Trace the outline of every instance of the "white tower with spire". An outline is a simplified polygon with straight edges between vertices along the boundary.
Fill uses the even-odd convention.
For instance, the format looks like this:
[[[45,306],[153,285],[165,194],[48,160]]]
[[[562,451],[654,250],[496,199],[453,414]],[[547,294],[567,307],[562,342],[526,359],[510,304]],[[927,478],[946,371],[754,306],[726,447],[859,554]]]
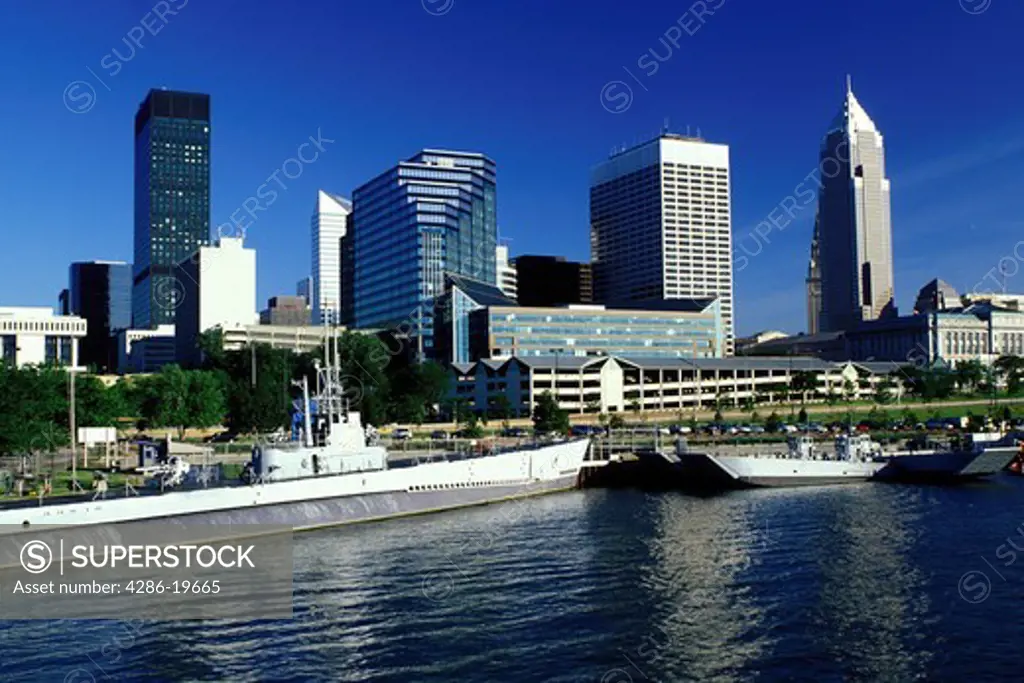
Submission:
[[[821,184],[815,233],[820,279],[820,312],[819,323],[821,331],[835,331],[849,329],[864,320],[873,320],[895,311],[891,229],[890,184],[885,172],[884,139],[875,124],[853,93],[851,79],[847,76],[844,103],[825,136],[821,148]]]

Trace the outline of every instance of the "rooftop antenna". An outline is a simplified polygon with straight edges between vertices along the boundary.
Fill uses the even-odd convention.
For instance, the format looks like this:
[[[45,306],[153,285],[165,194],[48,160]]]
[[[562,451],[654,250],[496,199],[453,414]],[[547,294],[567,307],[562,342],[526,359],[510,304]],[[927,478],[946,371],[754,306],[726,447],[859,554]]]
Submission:
[[[701,138],[701,131],[700,127],[697,127],[697,132],[696,136],[698,139]]]
[[[665,116],[663,128],[663,133],[666,134],[669,132],[669,118]]]
[[[847,74],[846,79],[846,89],[847,95],[852,94],[852,78],[850,74]]]

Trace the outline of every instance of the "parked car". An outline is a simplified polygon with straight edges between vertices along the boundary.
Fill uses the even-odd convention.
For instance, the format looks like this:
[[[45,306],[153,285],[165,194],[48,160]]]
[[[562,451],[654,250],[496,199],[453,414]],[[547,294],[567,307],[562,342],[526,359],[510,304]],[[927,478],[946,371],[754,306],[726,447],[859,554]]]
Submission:
[[[502,430],[501,435],[505,437],[516,438],[520,438],[528,436],[529,433],[527,429],[519,427],[512,427]]]
[[[433,440],[441,440],[445,441],[450,439],[451,435],[447,431],[441,430],[436,430],[430,433],[430,438]]]
[[[237,437],[237,433],[230,431],[223,431],[216,434],[209,436],[204,439],[204,443],[233,443]],[[151,440],[150,437],[142,436],[139,440]]]
[[[689,434],[692,432],[692,427],[685,425],[670,425],[669,430],[670,434],[674,435],[678,435]]]
[[[766,430],[763,426],[759,425],[754,425],[750,427],[752,434],[764,434]]]
[[[407,440],[411,439],[413,435],[410,429],[404,428],[397,428],[391,432],[391,438],[394,440]]]

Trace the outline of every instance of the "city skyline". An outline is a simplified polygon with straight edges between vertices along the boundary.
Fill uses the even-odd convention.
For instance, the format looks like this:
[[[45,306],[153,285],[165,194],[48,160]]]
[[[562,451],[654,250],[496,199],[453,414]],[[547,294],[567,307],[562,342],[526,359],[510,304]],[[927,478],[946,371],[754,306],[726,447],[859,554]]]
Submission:
[[[955,3],[901,7],[869,2],[888,18],[883,27],[868,21],[868,9],[825,37],[806,33],[808,25],[837,25],[834,8],[808,5],[790,14],[726,4],[649,76],[634,66],[638,56],[654,48],[664,58],[663,34],[679,13],[663,3],[640,15],[597,2],[580,30],[581,42],[569,51],[551,38],[571,24],[568,13],[555,9],[548,28],[537,28],[542,9],[529,3],[515,10],[459,6],[444,16],[431,16],[415,3],[395,17],[396,40],[428,30],[441,36],[460,35],[468,22],[514,18],[532,34],[535,56],[514,48],[511,34],[499,32],[486,40],[507,52],[500,66],[485,55],[481,64],[510,89],[507,97],[487,87],[482,101],[457,88],[446,100],[397,71],[405,50],[374,66],[354,60],[343,84],[366,95],[342,116],[331,95],[308,86],[308,79],[269,78],[262,86],[288,109],[268,103],[252,108],[251,71],[241,58],[227,57],[216,73],[204,73],[203,26],[227,19],[224,10],[189,4],[104,87],[94,81],[96,105],[78,115],[41,85],[35,93],[16,82],[13,97],[36,109],[11,151],[28,164],[6,170],[14,222],[40,226],[14,236],[11,252],[20,258],[0,257],[0,283],[12,304],[48,305],[63,285],[68,262],[101,259],[133,261],[127,232],[131,223],[131,143],[123,125],[147,90],[158,85],[210,93],[218,103],[211,223],[220,226],[311,133],[339,140],[296,180],[278,176],[288,186],[247,234],[247,243],[271,258],[261,261],[259,300],[292,290],[295,279],[308,271],[309,243],[304,235],[311,194],[321,187],[345,194],[378,171],[424,145],[483,150],[502,166],[501,231],[515,237],[511,254],[544,253],[588,260],[586,192],[589,168],[606,157],[609,148],[650,136],[668,115],[672,130],[701,127],[703,136],[731,146],[734,247],[758,251],[749,235],[815,165],[822,123],[832,115],[847,71],[876,121],[884,121],[894,198],[893,215],[897,305],[907,311],[920,284],[938,276],[968,292],[1015,247],[1020,202],[1009,189],[1024,163],[1024,142],[1011,123],[1017,95],[996,84],[1014,81],[1018,64],[1006,58],[1010,41],[999,38],[1023,14],[1020,7],[998,2],[982,14],[969,15]],[[795,332],[805,328],[804,278],[814,205],[802,209],[784,230],[775,230],[746,270],[736,273],[736,315],[741,335],[771,326]],[[45,25],[67,46],[40,65],[40,81],[59,91],[72,80],[93,79],[82,64],[107,77],[94,63],[110,47],[73,38],[72,26],[84,25],[113,44],[139,17],[127,9],[101,17],[73,9]],[[258,42],[248,53],[283,76],[312,59],[343,59],[371,48],[359,35],[343,47],[314,42],[304,54],[272,55]],[[597,97],[603,84],[621,77],[632,85],[632,106],[618,114],[608,112]],[[62,153],[73,162],[44,177],[37,161],[49,145],[43,131],[65,131]],[[44,179],[65,189],[67,200],[39,221],[36,206]],[[853,44],[869,24],[879,48],[871,58],[852,65],[843,46]],[[949,37],[954,46],[927,66],[906,57],[938,37]],[[770,53],[764,68],[738,78],[736,55],[754,49]],[[393,105],[410,97],[427,98],[433,115],[419,118]],[[285,9],[262,29],[270,33],[298,23],[301,13]],[[354,30],[379,20],[377,7],[351,9]],[[41,17],[7,42],[22,47],[44,25]],[[929,235],[966,235],[970,244],[956,252]],[[613,50],[598,39],[611,21],[619,31]],[[922,102],[942,99],[940,114],[921,117]],[[643,81],[646,91],[622,71],[623,64]],[[37,255],[41,265],[28,270],[21,262]],[[516,105],[523,92],[531,92],[530,105]],[[986,64],[981,79],[973,65]],[[249,29],[265,20],[248,18]]]

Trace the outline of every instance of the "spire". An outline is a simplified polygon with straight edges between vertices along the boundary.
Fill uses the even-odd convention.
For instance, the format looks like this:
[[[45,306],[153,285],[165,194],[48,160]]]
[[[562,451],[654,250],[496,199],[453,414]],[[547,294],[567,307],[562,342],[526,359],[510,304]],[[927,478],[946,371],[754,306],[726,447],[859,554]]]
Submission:
[[[847,129],[851,131],[868,131],[877,132],[876,126],[854,95],[852,89],[852,75],[846,74],[846,90],[843,107],[832,121],[829,130]]]

